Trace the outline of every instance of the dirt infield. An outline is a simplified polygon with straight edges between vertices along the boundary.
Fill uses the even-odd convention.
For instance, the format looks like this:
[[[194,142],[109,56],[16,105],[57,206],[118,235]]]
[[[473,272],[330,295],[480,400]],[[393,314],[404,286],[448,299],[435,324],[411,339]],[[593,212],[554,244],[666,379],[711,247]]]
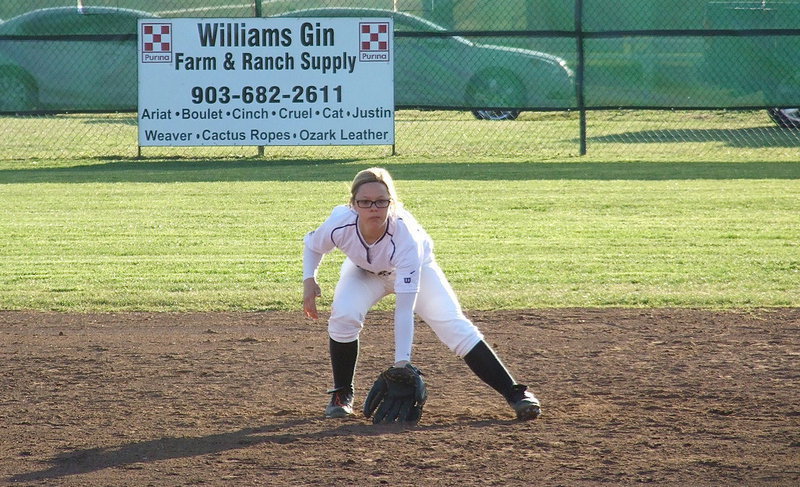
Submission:
[[[324,420],[330,372],[324,321],[309,322],[296,313],[179,313],[76,314],[0,312],[0,485],[135,486],[364,485],[415,486],[613,485],[647,483],[662,485],[800,485],[800,309],[736,312],[683,310],[567,309],[469,313],[518,379],[529,384],[543,402],[543,416],[533,423],[517,423],[502,398],[476,379],[461,360],[451,354],[424,324],[416,328],[415,363],[425,371],[431,395],[418,427],[375,426],[364,419]],[[374,378],[393,357],[391,315],[379,312],[368,316],[356,379],[358,407]]]

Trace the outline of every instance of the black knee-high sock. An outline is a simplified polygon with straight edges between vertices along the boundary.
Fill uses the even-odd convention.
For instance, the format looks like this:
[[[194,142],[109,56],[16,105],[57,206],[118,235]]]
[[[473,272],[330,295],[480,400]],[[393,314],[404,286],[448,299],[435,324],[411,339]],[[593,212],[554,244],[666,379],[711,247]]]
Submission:
[[[359,349],[359,340],[345,343],[340,342],[330,339],[329,345],[334,383],[334,389],[349,387],[352,389],[355,370]]]
[[[510,373],[487,343],[482,340],[476,345],[463,357],[465,362],[476,375],[488,385],[507,398],[510,396],[513,387],[516,383]]]

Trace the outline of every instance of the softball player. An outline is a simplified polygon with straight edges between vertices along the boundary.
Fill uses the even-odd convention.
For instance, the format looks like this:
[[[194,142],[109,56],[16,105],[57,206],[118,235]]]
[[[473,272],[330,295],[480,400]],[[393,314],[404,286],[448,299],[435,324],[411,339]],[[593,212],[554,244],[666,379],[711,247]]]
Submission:
[[[367,311],[386,295],[393,293],[397,296],[394,314],[395,366],[400,368],[411,362],[415,312],[431,327],[441,341],[462,358],[476,375],[505,398],[520,420],[536,419],[540,413],[539,401],[525,386],[517,383],[487,343],[479,329],[466,318],[448,281],[435,260],[432,239],[399,201],[391,175],[383,168],[371,168],[358,173],[353,180],[349,205],[336,206],[323,224],[306,235],[303,259],[304,288],[303,305],[306,316],[317,320],[316,298],[320,296],[320,288],[317,282],[317,271],[324,255],[338,247],[346,255],[334,294],[328,329],[334,388],[328,392],[333,395],[325,411],[326,418],[343,417],[353,414],[353,380],[359,349],[359,337]]]

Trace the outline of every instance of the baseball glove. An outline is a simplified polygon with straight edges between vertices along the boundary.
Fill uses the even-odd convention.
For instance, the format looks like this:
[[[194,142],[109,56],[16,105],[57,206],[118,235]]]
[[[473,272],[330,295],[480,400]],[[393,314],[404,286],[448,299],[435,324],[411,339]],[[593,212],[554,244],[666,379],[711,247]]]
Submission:
[[[372,416],[373,424],[386,423],[409,423],[413,425],[417,424],[421,418],[423,407],[427,398],[427,389],[421,373],[415,366],[408,364],[403,367],[392,367],[380,374],[368,394],[364,406],[364,415],[368,418]]]

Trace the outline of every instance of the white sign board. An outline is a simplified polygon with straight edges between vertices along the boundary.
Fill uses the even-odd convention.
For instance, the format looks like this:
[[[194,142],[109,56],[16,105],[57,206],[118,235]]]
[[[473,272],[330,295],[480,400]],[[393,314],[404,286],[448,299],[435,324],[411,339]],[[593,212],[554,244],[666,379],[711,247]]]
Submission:
[[[230,18],[222,19],[177,18],[163,20],[139,19],[139,93],[138,112],[139,146],[281,145],[390,145],[394,143],[393,25],[391,18]]]

